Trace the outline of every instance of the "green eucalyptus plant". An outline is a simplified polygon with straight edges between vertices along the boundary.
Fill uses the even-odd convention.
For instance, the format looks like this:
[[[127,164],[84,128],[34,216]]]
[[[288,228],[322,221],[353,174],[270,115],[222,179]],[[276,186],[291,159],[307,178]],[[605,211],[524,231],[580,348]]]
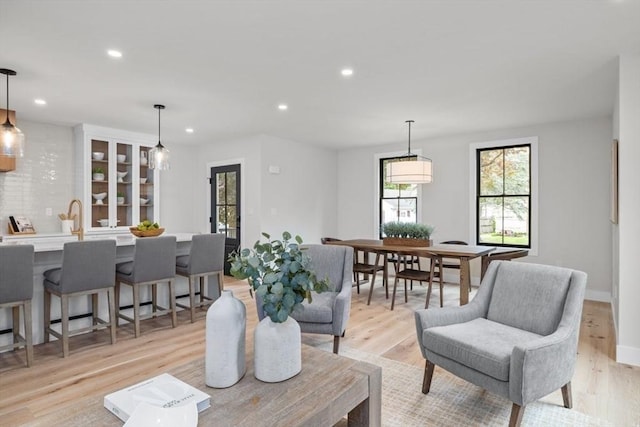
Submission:
[[[429,240],[435,228],[431,225],[416,223],[388,222],[381,225],[381,230],[384,235],[388,237],[396,237],[405,238],[424,239]]]
[[[311,291],[320,292],[327,290],[329,283],[328,279],[318,280],[311,266],[311,260],[301,247],[302,239],[299,235],[295,237],[295,242],[291,241],[292,235],[288,232],[284,232],[281,240],[271,240],[271,236],[265,232],[261,234],[269,241],[262,243],[258,241],[254,244],[253,249],[244,248],[239,253],[235,251],[231,253],[228,259],[231,264],[230,273],[237,279],[247,279],[256,296],[262,299],[264,312],[275,323],[285,322],[292,311],[301,306],[302,302],[306,299],[311,302]]]

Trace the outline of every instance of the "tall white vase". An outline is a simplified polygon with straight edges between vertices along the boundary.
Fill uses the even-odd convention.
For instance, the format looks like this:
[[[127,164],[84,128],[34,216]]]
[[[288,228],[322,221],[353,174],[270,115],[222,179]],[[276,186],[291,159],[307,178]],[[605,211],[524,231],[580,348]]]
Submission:
[[[206,386],[217,388],[224,388],[229,387],[238,382],[244,375],[246,371],[245,355],[246,307],[242,302],[234,297],[232,291],[224,290],[221,295],[210,307],[207,312],[206,319],[205,379]]]
[[[257,379],[266,382],[278,382],[286,380],[301,372],[301,332],[300,327],[296,320],[290,317],[283,323],[274,323],[267,315],[256,327],[254,333],[254,374]]]

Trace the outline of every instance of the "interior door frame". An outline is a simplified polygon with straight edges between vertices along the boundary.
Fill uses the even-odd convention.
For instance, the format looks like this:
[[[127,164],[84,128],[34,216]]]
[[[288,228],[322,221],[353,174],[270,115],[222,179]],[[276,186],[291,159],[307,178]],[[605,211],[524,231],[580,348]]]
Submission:
[[[210,178],[210,169],[214,167],[228,166],[238,164],[240,165],[240,174],[241,178],[240,183],[240,189],[241,193],[240,198],[240,228],[241,232],[240,239],[240,248],[246,247],[245,241],[246,235],[245,192],[245,158],[235,158],[237,159],[232,159],[209,162],[206,165],[206,176],[208,181]],[[206,188],[206,194],[205,221],[207,232],[211,233],[211,224],[208,218],[212,218],[211,203],[211,197],[210,184]]]

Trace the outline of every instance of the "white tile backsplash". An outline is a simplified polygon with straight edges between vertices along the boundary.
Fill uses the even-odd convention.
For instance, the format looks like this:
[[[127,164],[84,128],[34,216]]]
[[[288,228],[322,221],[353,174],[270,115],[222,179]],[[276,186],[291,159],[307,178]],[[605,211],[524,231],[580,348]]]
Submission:
[[[74,197],[74,159],[75,153],[72,128],[68,127],[19,120],[19,126],[26,136],[25,157],[17,159],[15,171],[0,173],[0,234],[8,235],[7,224],[9,215],[17,215],[29,217],[38,233],[60,233],[60,221],[57,214],[67,212],[69,203]],[[46,208],[52,208],[52,216],[46,216]]]

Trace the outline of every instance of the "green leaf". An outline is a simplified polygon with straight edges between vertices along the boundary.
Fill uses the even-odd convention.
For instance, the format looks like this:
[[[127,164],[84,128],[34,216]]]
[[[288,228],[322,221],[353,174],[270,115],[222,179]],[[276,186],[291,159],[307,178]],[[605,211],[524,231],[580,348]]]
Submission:
[[[303,242],[303,238],[302,240],[301,236],[297,235],[296,234],[295,239],[298,244],[302,244]]]
[[[254,256],[249,258],[248,257],[247,261],[250,266],[254,268],[256,268],[260,266],[260,261],[258,257]]]
[[[289,315],[289,313],[288,311],[284,309],[280,309],[277,314],[278,323],[282,323],[286,321]]]
[[[263,283],[267,284],[271,284],[275,283],[278,279],[278,275],[276,273],[270,272],[266,274],[265,275],[263,279]]]
[[[285,240],[289,240],[291,239],[291,235],[288,231],[284,231],[282,235],[284,241]]]

